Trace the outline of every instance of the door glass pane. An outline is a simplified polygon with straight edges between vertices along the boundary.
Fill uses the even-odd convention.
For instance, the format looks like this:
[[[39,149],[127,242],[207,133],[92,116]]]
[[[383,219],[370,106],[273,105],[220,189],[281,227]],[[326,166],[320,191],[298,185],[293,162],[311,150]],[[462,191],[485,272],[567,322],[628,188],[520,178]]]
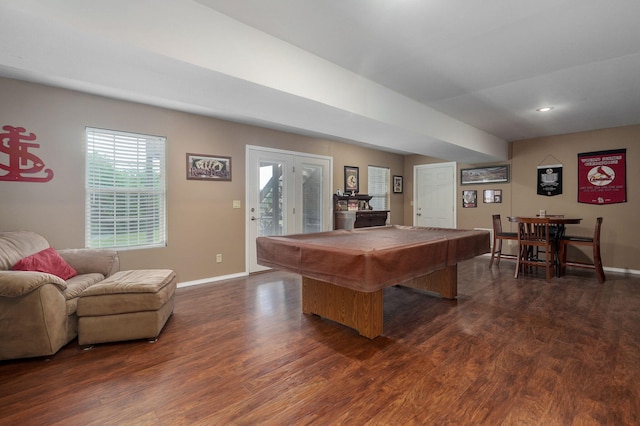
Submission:
[[[258,236],[264,236],[283,235],[283,214],[282,210],[283,206],[283,185],[282,172],[284,163],[271,161],[260,161],[259,206],[259,213]]]
[[[302,219],[303,233],[321,232],[322,228],[323,200],[322,196],[323,192],[323,173],[324,169],[322,166],[310,164],[304,164],[302,174],[302,209],[303,217]]]

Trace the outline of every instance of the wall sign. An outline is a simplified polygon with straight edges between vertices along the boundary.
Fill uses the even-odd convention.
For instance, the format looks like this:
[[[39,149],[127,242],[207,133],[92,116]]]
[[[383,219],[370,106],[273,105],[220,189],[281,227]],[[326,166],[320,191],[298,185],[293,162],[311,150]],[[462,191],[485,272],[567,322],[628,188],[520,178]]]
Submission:
[[[231,157],[223,156],[216,156],[200,154],[186,153],[186,179],[191,180],[220,181],[231,181]]]
[[[562,172],[563,166],[559,164],[554,165],[545,165],[537,167],[537,194],[540,195],[553,196],[562,194]]]
[[[613,150],[582,153],[578,154],[578,202],[592,204],[609,204],[626,202],[626,149]]]
[[[0,181],[33,182],[48,182],[53,178],[54,174],[52,170],[46,167],[44,161],[30,150],[39,148],[41,144],[29,143],[36,140],[36,135],[33,133],[27,133],[25,128],[6,125],[1,128],[4,132],[0,134],[0,173],[5,173],[0,176]]]

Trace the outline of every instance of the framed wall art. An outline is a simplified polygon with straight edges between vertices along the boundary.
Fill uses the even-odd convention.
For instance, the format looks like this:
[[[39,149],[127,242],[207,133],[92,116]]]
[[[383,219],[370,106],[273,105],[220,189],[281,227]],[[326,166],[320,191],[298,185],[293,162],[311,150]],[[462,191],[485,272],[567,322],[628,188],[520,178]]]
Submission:
[[[623,203],[627,202],[626,155],[626,148],[613,150],[578,153],[578,202],[580,203],[605,205],[606,204]]]
[[[462,200],[462,207],[465,208],[473,208],[477,207],[477,191],[475,190],[465,190],[463,191]]]
[[[486,203],[502,203],[502,190],[496,190],[484,190],[483,193],[483,202]]]
[[[226,181],[231,181],[231,157],[188,153],[186,155],[186,176],[188,180]]]
[[[461,185],[495,183],[509,183],[509,165],[502,165],[500,166],[465,169],[461,169]]]
[[[349,193],[359,193],[359,168],[354,166],[344,166],[344,187],[345,195]]]
[[[402,193],[403,191],[403,177],[398,175],[394,175],[393,178],[393,193]]]

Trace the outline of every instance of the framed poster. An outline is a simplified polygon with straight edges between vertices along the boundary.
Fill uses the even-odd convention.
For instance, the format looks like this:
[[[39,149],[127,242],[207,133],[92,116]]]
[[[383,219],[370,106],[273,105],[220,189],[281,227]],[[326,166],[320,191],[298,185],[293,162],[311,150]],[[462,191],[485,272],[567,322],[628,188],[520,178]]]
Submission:
[[[486,167],[466,169],[461,169],[461,185],[493,183],[509,183],[509,165],[502,165],[500,166]]]
[[[231,157],[186,153],[186,178],[189,180],[226,181],[231,181]]]
[[[502,203],[502,190],[484,190],[483,193],[483,202],[486,203]]]
[[[359,168],[354,166],[344,166],[344,185],[345,195],[349,193],[359,193]]]
[[[477,207],[477,191],[475,190],[465,190],[463,191],[462,202],[462,207],[465,208],[473,208]]]
[[[393,193],[402,193],[403,191],[403,178],[402,176],[394,175],[393,178]]]
[[[627,201],[626,186],[626,149],[613,150],[581,153],[578,154],[578,202],[590,204],[605,204],[622,203]]]

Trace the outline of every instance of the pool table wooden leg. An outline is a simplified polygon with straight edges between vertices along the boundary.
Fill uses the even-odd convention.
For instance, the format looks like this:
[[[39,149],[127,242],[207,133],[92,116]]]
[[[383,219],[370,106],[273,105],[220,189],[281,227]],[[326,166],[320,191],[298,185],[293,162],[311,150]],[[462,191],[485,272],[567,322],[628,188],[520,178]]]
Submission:
[[[437,270],[427,275],[416,278],[400,284],[398,285],[439,293],[443,298],[452,299],[457,298],[457,263],[456,265],[452,265],[440,270]]]
[[[355,329],[362,335],[372,339],[383,333],[383,289],[369,293],[359,291],[306,277],[302,277],[302,311],[307,314],[315,314]]]

